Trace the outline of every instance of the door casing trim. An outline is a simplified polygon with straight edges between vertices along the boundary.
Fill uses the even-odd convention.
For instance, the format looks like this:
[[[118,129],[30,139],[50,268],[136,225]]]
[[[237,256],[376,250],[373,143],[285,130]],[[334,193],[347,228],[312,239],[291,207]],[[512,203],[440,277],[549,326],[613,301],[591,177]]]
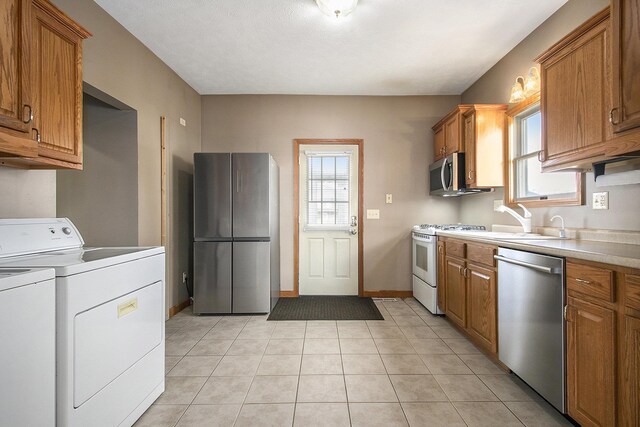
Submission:
[[[293,139],[294,158],[293,167],[294,176],[293,180],[294,188],[294,263],[294,290],[286,296],[299,297],[299,217],[300,213],[299,202],[299,174],[300,170],[299,159],[301,145],[354,145],[358,146],[358,181],[359,179],[358,191],[358,296],[363,297],[363,268],[364,264],[363,253],[363,214],[364,210],[363,206],[364,168],[364,139]]]

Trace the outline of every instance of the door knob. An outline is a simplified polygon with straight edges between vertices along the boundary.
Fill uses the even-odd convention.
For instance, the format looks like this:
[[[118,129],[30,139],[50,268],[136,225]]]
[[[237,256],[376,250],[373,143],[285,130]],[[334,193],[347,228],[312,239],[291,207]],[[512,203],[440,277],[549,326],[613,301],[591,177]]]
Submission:
[[[356,228],[351,228],[349,232],[351,236],[352,235],[357,235],[357,231],[358,232]]]

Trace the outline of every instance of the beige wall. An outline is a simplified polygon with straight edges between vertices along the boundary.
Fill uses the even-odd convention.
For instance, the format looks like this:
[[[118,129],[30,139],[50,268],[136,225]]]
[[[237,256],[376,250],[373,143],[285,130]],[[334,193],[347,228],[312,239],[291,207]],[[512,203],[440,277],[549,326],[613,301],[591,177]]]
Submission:
[[[202,101],[202,151],[270,152],[280,166],[281,222],[281,273],[283,290],[293,289],[293,140],[297,138],[360,138],[364,140],[364,209],[380,209],[381,220],[364,220],[364,285],[366,290],[411,290],[411,254],[410,229],[412,225],[425,222],[452,222],[458,218],[458,202],[429,197],[427,187],[427,167],[432,158],[432,134],[430,127],[460,101],[457,96],[376,97],[303,96],[203,96]],[[385,193],[392,193],[394,204],[385,205]]]
[[[0,218],[56,217],[56,171],[27,171],[0,166]]]
[[[508,101],[511,86],[518,75],[524,75],[533,64],[533,59],[587,19],[608,5],[607,0],[570,0],[462,94],[462,103],[503,103]],[[584,176],[586,184],[586,205],[577,207],[533,208],[533,225],[550,225],[549,219],[554,215],[559,214],[565,218],[567,227],[629,230],[640,230],[640,220],[637,213],[640,212],[640,185],[595,188],[592,172]],[[460,222],[488,225],[495,224],[518,224],[510,215],[493,212],[493,199],[503,199],[503,191],[500,189],[494,193],[468,196],[461,201]],[[609,191],[610,210],[591,210],[592,193],[595,191]]]

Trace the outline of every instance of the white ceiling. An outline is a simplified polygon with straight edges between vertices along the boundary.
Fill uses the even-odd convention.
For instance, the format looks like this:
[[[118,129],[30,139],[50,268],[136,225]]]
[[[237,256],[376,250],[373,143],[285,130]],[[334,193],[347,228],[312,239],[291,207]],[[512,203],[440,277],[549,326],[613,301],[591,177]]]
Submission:
[[[323,15],[312,0],[94,0],[201,94],[314,94],[337,95],[413,95],[460,94],[563,4],[568,0],[361,0],[353,14],[340,21]]]

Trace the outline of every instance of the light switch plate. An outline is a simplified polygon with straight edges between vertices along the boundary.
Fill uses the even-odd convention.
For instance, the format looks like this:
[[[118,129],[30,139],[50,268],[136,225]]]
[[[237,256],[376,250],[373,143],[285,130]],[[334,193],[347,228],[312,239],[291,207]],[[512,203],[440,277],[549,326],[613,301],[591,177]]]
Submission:
[[[380,211],[377,209],[367,209],[367,219],[380,219]]]
[[[186,120],[184,118],[180,118],[179,121],[180,125],[187,127],[186,126]]]
[[[391,204],[393,203],[392,194],[388,193],[387,195],[386,193],[386,200],[385,198],[386,204]]]
[[[592,202],[592,209],[597,210],[601,209],[605,210],[609,208],[608,193],[609,192],[594,192],[592,196],[593,197]]]

